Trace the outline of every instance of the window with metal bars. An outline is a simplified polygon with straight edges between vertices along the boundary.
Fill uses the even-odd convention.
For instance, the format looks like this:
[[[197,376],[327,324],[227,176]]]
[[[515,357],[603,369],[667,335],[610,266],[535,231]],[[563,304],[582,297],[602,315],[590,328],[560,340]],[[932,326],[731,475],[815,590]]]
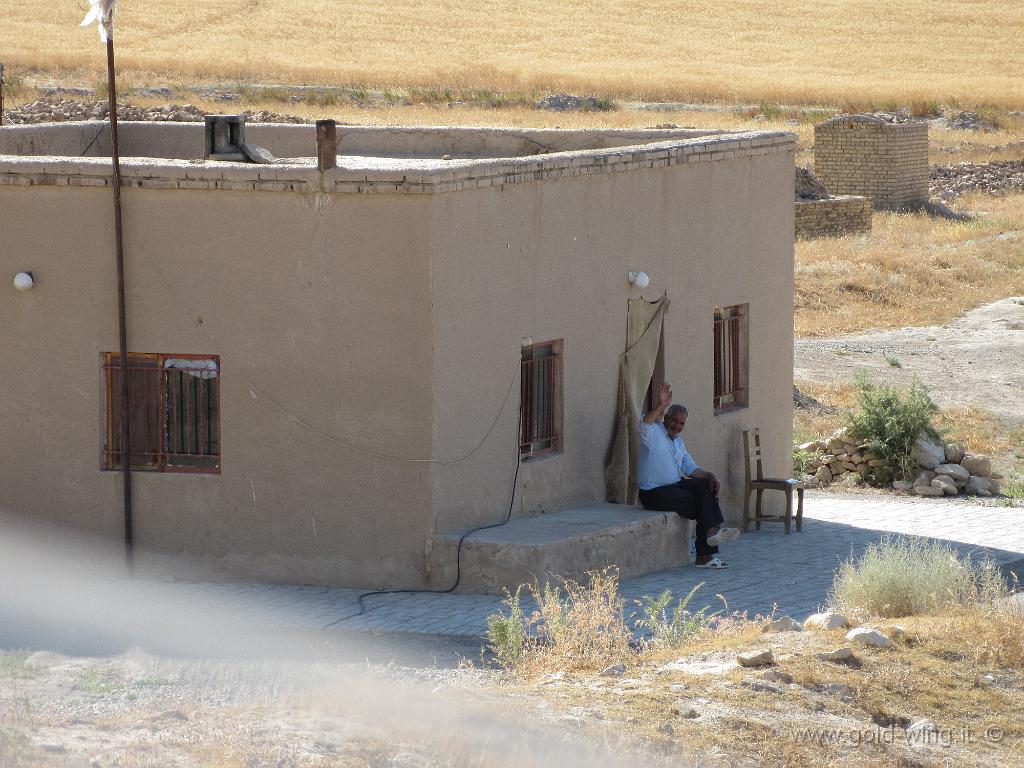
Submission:
[[[747,406],[749,393],[748,382],[748,325],[749,303],[716,309],[714,315],[714,410],[718,413]]]
[[[522,347],[521,368],[521,387],[520,454],[522,459],[530,459],[562,451],[562,339]]]
[[[135,470],[212,473],[220,473],[220,417],[219,398],[220,362],[217,356],[142,354],[129,354],[127,367],[130,438],[130,466]],[[120,355],[106,352],[104,361],[106,430],[104,450],[104,469],[122,469],[125,451],[121,439],[122,396]]]

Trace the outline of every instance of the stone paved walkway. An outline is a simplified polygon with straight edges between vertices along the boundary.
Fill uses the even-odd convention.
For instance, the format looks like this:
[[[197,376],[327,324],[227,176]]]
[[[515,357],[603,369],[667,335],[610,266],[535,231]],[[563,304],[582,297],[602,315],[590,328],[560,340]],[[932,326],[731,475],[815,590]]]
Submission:
[[[921,535],[950,544],[961,552],[990,557],[1024,577],[1024,508],[973,505],[969,503],[867,495],[849,496],[815,493],[808,495],[803,531],[785,537],[781,524],[765,524],[760,532],[752,531],[722,550],[733,568],[717,572],[685,567],[624,580],[621,587],[629,608],[644,595],[656,595],[667,589],[680,598],[701,581],[706,583],[694,604],[722,608],[721,594],[731,611],[767,614],[774,607],[801,620],[825,602],[836,566],[887,532]],[[488,595],[409,593],[371,595],[365,599],[366,612],[357,616],[359,590],[253,585],[204,585],[174,586],[207,603],[221,616],[237,613],[237,621],[284,629],[404,633],[480,638],[485,632],[487,616],[502,609],[502,598]]]

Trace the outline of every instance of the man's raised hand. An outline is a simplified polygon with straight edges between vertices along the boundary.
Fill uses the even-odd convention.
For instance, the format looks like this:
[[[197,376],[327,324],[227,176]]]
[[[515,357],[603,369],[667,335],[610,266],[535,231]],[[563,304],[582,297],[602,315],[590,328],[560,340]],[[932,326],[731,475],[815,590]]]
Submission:
[[[666,409],[672,404],[672,391],[670,385],[667,383],[662,383],[660,388],[659,403],[659,409]]]

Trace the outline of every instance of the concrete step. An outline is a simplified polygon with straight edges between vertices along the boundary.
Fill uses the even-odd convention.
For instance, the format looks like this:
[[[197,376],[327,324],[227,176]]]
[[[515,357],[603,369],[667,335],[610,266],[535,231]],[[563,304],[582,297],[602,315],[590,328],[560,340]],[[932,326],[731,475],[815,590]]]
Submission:
[[[429,556],[431,584],[436,588],[446,589],[459,577],[458,592],[500,594],[506,589],[513,591],[521,584],[569,579],[583,582],[587,571],[616,566],[623,578],[681,566],[689,561],[689,543],[693,524],[673,513],[647,511],[636,507],[613,504],[595,504],[528,518],[514,519],[504,525],[470,534],[463,542],[456,571],[456,560],[461,533],[439,533],[432,537]]]

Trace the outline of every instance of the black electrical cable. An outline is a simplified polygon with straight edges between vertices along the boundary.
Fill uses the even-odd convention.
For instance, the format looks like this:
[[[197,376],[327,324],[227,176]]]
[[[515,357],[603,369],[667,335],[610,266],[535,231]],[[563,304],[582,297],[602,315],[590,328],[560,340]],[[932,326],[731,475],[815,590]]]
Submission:
[[[89,150],[104,131],[106,127],[106,124],[103,124],[80,154],[83,158]]]
[[[332,628],[343,622],[359,617],[366,612],[365,599],[369,597],[393,594],[448,594],[453,592],[458,586],[461,580],[461,553],[463,542],[474,533],[503,526],[510,521],[514,507],[514,503],[518,480],[518,474],[521,462],[517,444],[516,464],[508,511],[505,518],[500,522],[483,526],[467,531],[460,536],[457,547],[456,564],[456,579],[452,586],[443,590],[409,589],[387,590],[380,590],[365,592],[359,595],[357,599],[359,610],[355,613],[340,618],[325,626],[324,629]],[[522,405],[520,401],[519,418],[522,419]]]

